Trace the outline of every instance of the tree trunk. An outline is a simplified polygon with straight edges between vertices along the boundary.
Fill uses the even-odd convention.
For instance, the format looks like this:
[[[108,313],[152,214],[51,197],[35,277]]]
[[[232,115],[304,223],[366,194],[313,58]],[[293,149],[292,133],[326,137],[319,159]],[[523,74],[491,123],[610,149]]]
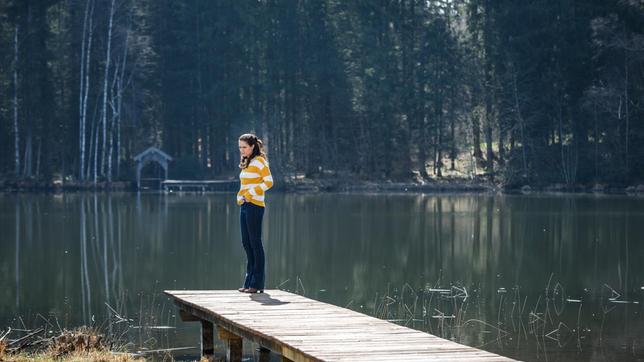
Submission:
[[[499,117],[498,142],[498,161],[499,165],[504,165],[505,157],[505,141],[506,133],[505,126],[503,121],[501,121],[502,117]]]
[[[87,21],[89,10],[90,0],[88,0],[86,4],[83,26],[81,48],[79,86],[79,179],[80,181],[84,180],[84,164],[85,160],[84,135],[85,130],[83,102],[84,88],[85,57],[86,32],[87,26]]]
[[[39,139],[38,142],[38,149],[36,157],[36,162],[35,175],[37,179],[40,175],[41,156],[42,146],[42,139]]]
[[[32,157],[32,137],[31,132],[28,132],[27,135],[23,160],[24,160],[23,171],[23,176],[27,178],[31,177],[32,173],[31,163]]]
[[[442,153],[443,141],[442,137],[443,119],[443,103],[441,99],[436,105],[436,109],[435,110],[437,119],[436,134],[435,156],[434,163],[434,174],[438,177],[442,177]]]
[[[486,122],[485,127],[486,156],[486,170],[489,174],[494,172],[494,154],[492,144],[493,140],[492,115],[492,107],[491,100],[486,98],[485,113],[485,118]],[[490,92],[489,88],[486,92]],[[489,98],[489,95],[485,97]]]
[[[452,116],[450,127],[451,141],[450,146],[450,162],[451,160],[450,169],[451,171],[455,171],[455,162],[457,155],[456,143],[455,138],[455,123],[454,116]]]
[[[92,161],[92,155],[94,144],[94,138],[93,136],[95,124],[94,126],[93,122],[90,126],[89,139],[90,137],[89,146],[89,150],[87,160],[86,171],[85,180],[90,180]]]
[[[476,162],[480,162],[482,158],[482,151],[480,145],[481,141],[480,128],[480,120],[479,115],[475,113],[476,114],[472,114],[471,119],[473,142],[473,155]]]
[[[119,73],[119,67],[115,66],[114,74],[112,78],[113,79],[111,88],[112,88],[110,96],[110,105],[111,113],[109,131],[109,143],[107,155],[107,179],[110,184],[112,181],[112,161],[114,150],[114,139],[115,127],[117,120],[119,116],[116,109],[117,105],[117,99],[115,99],[118,95],[118,89],[115,90],[116,86],[118,82]]]
[[[103,94],[102,117],[101,115],[102,127],[102,142],[101,165],[101,174],[105,176],[106,172],[107,146],[107,100],[109,72],[111,57],[111,43],[113,23],[114,9],[115,0],[111,0],[109,19],[108,27],[107,44],[104,73]]]
[[[595,182],[598,182],[598,147],[599,141],[597,117],[597,110],[596,103],[593,103],[593,111],[594,133],[594,178]]]
[[[124,45],[123,58],[118,85],[117,111],[118,117],[116,121],[116,174],[118,178],[120,174],[121,146],[121,127],[123,95],[124,89],[129,83],[124,83],[125,79],[129,45],[129,35],[131,28],[131,18],[128,22],[128,27],[126,31],[126,35]]]
[[[625,113],[625,134],[624,138],[625,146],[625,176],[628,181],[629,175],[629,136],[630,132],[629,103],[629,98],[628,85],[629,79],[628,56],[628,49],[624,49],[624,69],[625,73],[624,84]]]
[[[90,71],[91,49],[93,33],[93,18],[94,4],[91,0],[87,0],[83,25],[83,35],[81,49],[81,66],[80,79],[79,102],[79,115],[80,169],[79,173],[81,182],[88,178],[89,171],[86,167],[86,155],[90,155],[86,152],[87,104],[89,91]]]
[[[14,53],[13,76],[14,89],[13,104],[13,120],[14,142],[15,164],[15,176],[19,178],[20,172],[20,153],[19,151],[20,143],[18,123],[18,71],[17,71],[19,59],[19,51],[18,32],[19,28],[17,23],[15,27],[14,40]]]
[[[526,142],[524,132],[525,125],[524,124],[524,120],[522,115],[518,96],[518,92],[516,70],[513,74],[513,86],[515,105],[515,109],[519,123],[520,128],[521,142],[522,161],[523,177],[527,177],[527,167],[526,146]]]
[[[455,161],[458,156],[456,144],[455,133],[456,113],[454,103],[456,98],[455,91],[455,87],[451,86],[450,97],[451,101],[449,111],[450,109],[450,150],[449,152],[451,164],[450,165],[450,171],[456,171],[455,165]]]
[[[484,50],[485,55],[484,62],[484,80],[485,124],[486,160],[486,172],[491,175],[494,171],[493,132],[493,104],[494,80],[495,80],[492,61],[493,59],[493,50],[494,46],[493,41],[494,38],[492,22],[493,14],[492,16],[493,9],[490,0],[484,1],[485,13],[483,34]]]

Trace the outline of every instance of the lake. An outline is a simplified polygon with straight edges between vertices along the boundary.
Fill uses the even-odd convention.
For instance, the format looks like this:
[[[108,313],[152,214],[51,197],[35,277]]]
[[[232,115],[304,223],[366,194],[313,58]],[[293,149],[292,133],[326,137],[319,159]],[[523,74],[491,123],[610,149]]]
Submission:
[[[642,361],[644,354],[644,198],[621,196],[577,195],[422,194],[291,194],[269,193],[264,221],[264,243],[267,260],[267,288],[279,288],[362,312],[472,346],[528,361]],[[239,210],[232,193],[191,194],[121,193],[71,193],[67,194],[0,194],[0,332],[8,327],[29,329],[45,325],[53,331],[83,324],[97,326],[134,350],[199,346],[198,324],[181,322],[175,309],[161,291],[168,289],[237,289],[243,281],[245,260],[238,229]],[[174,352],[179,359],[198,356],[197,348]],[[246,343],[245,352],[252,359],[256,347]]]

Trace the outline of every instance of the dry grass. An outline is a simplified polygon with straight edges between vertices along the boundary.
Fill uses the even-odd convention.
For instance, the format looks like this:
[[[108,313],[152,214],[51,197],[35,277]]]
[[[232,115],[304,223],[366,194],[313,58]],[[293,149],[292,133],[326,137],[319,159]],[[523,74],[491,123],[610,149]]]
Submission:
[[[6,339],[0,340],[0,361],[14,361],[18,362],[35,361],[100,361],[111,362],[144,361],[144,358],[135,356],[131,354],[109,351],[105,344],[103,336],[93,329],[82,327],[77,329],[69,331],[66,330],[56,337],[49,338],[46,343],[42,343],[43,348],[36,348],[31,350],[15,349],[11,349],[9,344]]]
[[[83,327],[72,331],[64,331],[57,337],[53,338],[49,345],[48,352],[57,357],[62,357],[70,354],[79,353],[102,352],[106,350],[103,340],[103,336],[99,334],[93,329]]]
[[[138,361],[145,361],[145,359],[141,357],[136,357],[129,354],[114,353],[107,351],[95,351],[93,352],[76,352],[66,355],[63,357],[57,357],[51,353],[45,352],[32,354],[26,353],[13,354],[9,355],[4,354],[0,354],[0,361],[31,362],[35,361],[40,362],[50,361],[54,362],[77,361],[121,362]]]

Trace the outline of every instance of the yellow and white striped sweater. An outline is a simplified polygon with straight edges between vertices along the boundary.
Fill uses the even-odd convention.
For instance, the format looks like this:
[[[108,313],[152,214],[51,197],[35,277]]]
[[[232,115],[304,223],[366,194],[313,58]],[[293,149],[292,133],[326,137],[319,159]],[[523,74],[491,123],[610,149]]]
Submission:
[[[239,177],[241,186],[237,196],[237,204],[240,205],[244,203],[243,199],[256,205],[263,207],[265,207],[264,197],[267,190],[273,186],[273,179],[270,171],[268,162],[261,156],[256,156],[252,160],[247,168],[241,170]]]

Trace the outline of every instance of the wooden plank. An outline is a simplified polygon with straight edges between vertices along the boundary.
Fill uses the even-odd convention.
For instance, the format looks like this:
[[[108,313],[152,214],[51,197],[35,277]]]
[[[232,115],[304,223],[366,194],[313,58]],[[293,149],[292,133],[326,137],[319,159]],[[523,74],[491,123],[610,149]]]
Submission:
[[[308,313],[305,311],[295,310],[287,311],[282,312],[272,311],[268,311],[264,314],[260,313],[251,313],[248,315],[241,313],[219,313],[220,316],[242,321],[251,321],[256,320],[263,321],[280,320],[287,324],[287,322],[296,323],[300,323],[306,321],[307,323],[316,321],[322,323],[327,322],[331,323],[334,322],[356,323],[376,325],[384,325],[364,316],[348,314],[337,315],[337,313],[323,312],[318,312],[312,311]],[[289,320],[284,320],[284,316],[293,318]]]
[[[289,337],[279,336],[280,340],[287,341],[298,341],[305,342],[315,345],[325,344],[329,343],[346,344],[360,343],[363,344],[380,344],[397,340],[394,338],[387,338],[385,334],[378,336],[369,336],[349,338],[350,337],[342,338],[333,338],[332,336],[318,335],[314,336],[296,337]],[[410,345],[431,346],[433,349],[443,345],[437,343],[435,340],[431,340],[418,338],[406,339],[400,338],[399,341],[401,344]]]
[[[232,335],[250,340],[269,350],[279,353],[283,358],[294,361],[351,360],[375,361],[396,360],[417,360],[512,361],[507,358],[485,351],[463,345],[354,311],[279,290],[267,290],[263,293],[255,294],[240,293],[236,291],[211,291],[185,290],[187,291],[165,291],[184,312],[181,316],[210,321]]]
[[[226,345],[226,361],[241,361],[243,348],[243,339],[239,336],[223,328],[218,327],[218,334],[219,338],[225,341]]]
[[[204,320],[201,320],[202,342],[201,341],[202,353],[202,357],[206,357],[206,358],[210,357],[214,355],[214,327],[212,322]]]
[[[180,319],[183,321],[199,321],[199,318],[196,317],[183,310],[181,310],[179,311]]]
[[[259,350],[259,362],[270,362],[270,350],[266,348],[262,347],[260,347]]]
[[[219,308],[219,306],[210,304],[206,305],[199,305],[203,309],[211,310],[213,313],[220,314],[226,314],[244,316],[256,314],[275,315],[296,313],[303,314],[313,313],[319,315],[329,314],[330,315],[362,317],[377,321],[378,319],[367,316],[366,315],[350,311],[337,311],[306,306],[302,307],[293,306],[275,307],[258,307],[251,305],[243,305],[240,302],[238,308],[247,308],[245,313],[237,309],[226,307]],[[229,304],[235,304],[233,302]]]
[[[331,341],[340,340],[348,342],[363,341],[363,342],[374,341],[380,341],[378,342],[397,340],[415,342],[421,342],[434,344],[438,343],[436,339],[425,338],[421,336],[408,334],[400,335],[395,335],[387,333],[373,333],[361,335],[357,333],[335,333],[335,330],[332,334],[316,331],[314,332],[297,335],[293,335],[293,333],[281,334],[275,334],[282,340],[289,340],[326,341]]]
[[[211,312],[207,312],[195,307],[189,303],[174,299],[174,301],[179,307],[200,318],[206,320],[210,320],[214,322],[219,326],[246,339],[287,357],[293,361],[320,361],[316,358],[289,346],[285,346],[280,341],[269,335],[264,334],[258,331],[254,331],[244,326],[233,323],[225,319],[214,316]]]

